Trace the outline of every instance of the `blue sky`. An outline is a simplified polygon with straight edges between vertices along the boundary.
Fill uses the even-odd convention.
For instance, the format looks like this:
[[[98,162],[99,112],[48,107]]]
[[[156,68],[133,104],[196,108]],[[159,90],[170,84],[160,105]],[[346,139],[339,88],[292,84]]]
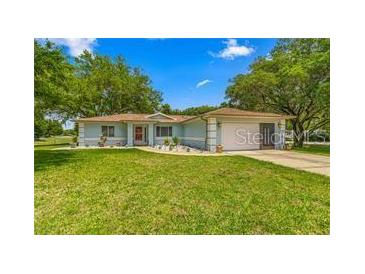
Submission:
[[[151,78],[153,87],[163,93],[164,102],[168,103],[174,108],[184,108],[203,105],[217,105],[224,101],[225,90],[230,80],[237,74],[247,72],[249,64],[253,62],[258,56],[266,56],[275,44],[276,39],[248,39],[244,38],[228,39],[158,39],[87,39],[50,39],[58,44],[63,45],[67,53],[72,56],[76,56],[84,49],[100,54],[112,56],[122,55],[130,66],[139,67]]]

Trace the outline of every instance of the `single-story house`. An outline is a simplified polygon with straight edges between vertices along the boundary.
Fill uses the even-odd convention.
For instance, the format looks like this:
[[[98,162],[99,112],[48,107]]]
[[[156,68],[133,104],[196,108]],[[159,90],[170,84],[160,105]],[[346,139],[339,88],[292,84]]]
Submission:
[[[87,118],[81,118],[77,120],[79,131],[78,142],[80,146],[91,145],[89,146],[98,145],[101,136],[106,136],[106,145],[147,146],[153,146],[162,144],[166,138],[171,139],[176,136],[180,139],[181,144],[210,151],[215,152],[217,145],[222,145],[224,151],[237,150],[274,149],[282,149],[284,145],[285,133],[285,120],[290,119],[295,117],[281,114],[247,111],[231,108],[221,108],[198,116],[172,115],[167,115],[162,113],[148,114],[137,114],[129,113]]]

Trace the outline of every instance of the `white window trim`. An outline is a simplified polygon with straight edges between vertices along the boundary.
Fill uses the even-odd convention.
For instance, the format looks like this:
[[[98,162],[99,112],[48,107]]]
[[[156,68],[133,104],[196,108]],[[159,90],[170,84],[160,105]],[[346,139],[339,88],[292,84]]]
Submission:
[[[115,135],[115,126],[113,125],[101,125],[101,136],[105,137],[110,138],[114,138],[116,134]],[[109,128],[112,127],[114,128],[113,131],[114,135],[113,133],[114,136],[109,136]],[[107,127],[107,135],[105,136],[103,134],[103,127]]]
[[[166,138],[173,137],[173,128],[172,126],[156,126],[155,133],[155,137],[158,138]],[[171,136],[169,135],[165,136],[161,136],[161,128],[163,128],[163,127],[165,128],[169,128],[171,127]],[[159,127],[160,129],[160,136],[157,136],[157,127]],[[169,133],[169,129],[168,129],[168,133]]]

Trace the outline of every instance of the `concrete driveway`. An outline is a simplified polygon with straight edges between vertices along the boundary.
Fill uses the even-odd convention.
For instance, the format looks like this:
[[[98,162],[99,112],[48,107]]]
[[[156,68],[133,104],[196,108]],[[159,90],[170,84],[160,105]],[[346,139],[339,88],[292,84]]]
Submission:
[[[272,150],[256,150],[254,151],[237,151],[227,152],[228,154],[235,155],[241,155],[257,159],[259,160],[268,161],[276,164],[294,168],[311,172],[325,175],[330,176],[330,157],[318,155],[308,154],[290,151]]]

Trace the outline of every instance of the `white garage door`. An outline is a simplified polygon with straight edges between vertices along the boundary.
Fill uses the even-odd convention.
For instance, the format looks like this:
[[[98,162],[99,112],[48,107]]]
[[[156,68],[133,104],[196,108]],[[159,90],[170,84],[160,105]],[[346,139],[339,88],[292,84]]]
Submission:
[[[224,150],[247,150],[260,149],[260,127],[258,123],[222,123],[222,142]]]

